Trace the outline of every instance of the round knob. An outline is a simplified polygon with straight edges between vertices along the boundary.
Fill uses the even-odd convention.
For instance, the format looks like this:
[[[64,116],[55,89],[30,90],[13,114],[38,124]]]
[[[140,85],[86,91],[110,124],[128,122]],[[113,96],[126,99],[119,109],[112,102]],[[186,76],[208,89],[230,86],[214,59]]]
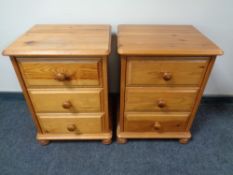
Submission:
[[[55,75],[55,79],[59,81],[62,81],[69,80],[69,78],[66,74],[62,73],[58,73]]]
[[[156,130],[160,130],[161,129],[161,125],[160,122],[155,122],[154,125],[154,129]]]
[[[172,79],[172,74],[169,72],[165,72],[163,75],[163,79],[166,81],[168,81]]]
[[[68,109],[72,107],[72,103],[69,101],[65,101],[62,105],[62,106],[64,109]]]
[[[164,100],[160,99],[159,101],[158,99],[158,107],[160,108],[164,108],[166,106],[166,102]]]
[[[74,124],[70,124],[68,125],[67,126],[67,130],[71,132],[76,130],[76,125]]]

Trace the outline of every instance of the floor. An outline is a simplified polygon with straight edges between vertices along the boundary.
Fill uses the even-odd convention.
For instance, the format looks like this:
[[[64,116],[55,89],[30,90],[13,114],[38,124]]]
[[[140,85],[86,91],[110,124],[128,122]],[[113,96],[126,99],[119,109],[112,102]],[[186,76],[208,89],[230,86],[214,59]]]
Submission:
[[[63,142],[59,141],[50,143],[48,146],[40,146],[35,139],[35,129],[25,102],[21,94],[0,94],[0,175],[7,175],[71,175],[75,174],[82,175],[96,175],[100,174],[113,175],[127,175],[131,174],[136,175],[163,175],[195,175],[233,175],[233,99],[225,98],[204,99],[200,107],[192,129],[193,139],[186,145],[179,144],[177,140],[132,140],[124,145],[117,144],[115,139],[111,145],[104,145],[97,141],[71,141]],[[113,102],[117,101],[113,98]]]

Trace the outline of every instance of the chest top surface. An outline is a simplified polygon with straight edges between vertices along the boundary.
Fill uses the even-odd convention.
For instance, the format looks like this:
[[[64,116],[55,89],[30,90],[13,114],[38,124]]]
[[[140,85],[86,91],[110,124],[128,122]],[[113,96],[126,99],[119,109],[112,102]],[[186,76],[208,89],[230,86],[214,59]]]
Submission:
[[[52,56],[56,55],[69,56],[75,55],[74,56],[103,55],[108,55],[110,51],[111,31],[111,27],[107,25],[36,25],[19,38],[7,48],[3,52],[4,55],[13,56],[37,56],[41,55]]]
[[[188,56],[204,56],[219,55],[223,54],[223,51],[194,27],[190,25],[120,25],[118,28],[118,53],[122,55],[165,55]]]

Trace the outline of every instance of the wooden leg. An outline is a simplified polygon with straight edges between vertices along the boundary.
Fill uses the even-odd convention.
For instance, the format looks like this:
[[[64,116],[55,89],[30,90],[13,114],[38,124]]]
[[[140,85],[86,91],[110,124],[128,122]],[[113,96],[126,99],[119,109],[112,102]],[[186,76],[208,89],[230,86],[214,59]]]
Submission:
[[[104,139],[102,140],[102,144],[103,144],[107,145],[112,143],[112,139]]]
[[[117,143],[119,144],[123,144],[127,143],[127,139],[123,138],[117,138]]]
[[[182,144],[187,144],[188,143],[190,139],[188,138],[181,138],[183,139],[179,139],[179,143]]]
[[[42,144],[40,145],[45,146],[49,144],[51,142],[48,140],[38,140],[39,144]]]

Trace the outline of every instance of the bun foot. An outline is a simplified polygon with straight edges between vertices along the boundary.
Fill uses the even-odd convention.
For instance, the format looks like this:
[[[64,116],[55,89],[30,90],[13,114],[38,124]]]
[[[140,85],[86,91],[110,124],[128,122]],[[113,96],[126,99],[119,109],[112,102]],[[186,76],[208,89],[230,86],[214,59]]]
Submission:
[[[117,138],[117,143],[119,144],[123,144],[127,143],[127,139],[123,138]]]
[[[38,140],[39,144],[42,144],[40,145],[45,146],[49,144],[51,142],[48,140]]]
[[[102,142],[102,144],[108,145],[112,143],[112,139],[103,139]]]
[[[179,143],[182,144],[187,144],[188,143],[190,139],[186,138],[181,138],[183,139],[179,139]]]

